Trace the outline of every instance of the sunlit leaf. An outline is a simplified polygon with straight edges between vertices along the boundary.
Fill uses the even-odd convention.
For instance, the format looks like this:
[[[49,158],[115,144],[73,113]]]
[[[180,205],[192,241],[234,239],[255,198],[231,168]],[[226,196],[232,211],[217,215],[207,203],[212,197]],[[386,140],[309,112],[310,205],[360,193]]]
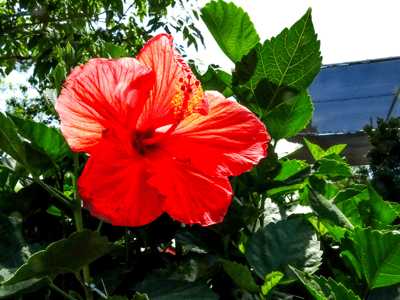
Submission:
[[[23,119],[10,115],[9,116],[16,126],[19,134],[23,137],[30,141],[36,146],[42,150],[55,162],[59,161],[67,155],[71,150],[62,134],[54,128],[47,127],[45,124]]]
[[[236,6],[233,2],[227,3],[221,0],[217,1],[219,2],[212,1],[206,4],[201,10],[201,17],[221,49],[233,62],[237,62],[241,60],[242,56],[247,54],[259,41],[259,37],[247,13],[244,12],[242,8]]]
[[[51,168],[51,162],[48,156],[35,149],[27,142],[22,140],[18,135],[14,124],[10,119],[6,117],[0,112],[0,149],[4,151],[27,169],[32,173],[38,176],[42,174],[50,168]]]
[[[305,15],[289,29],[285,28],[277,37],[270,40],[266,40],[263,44],[259,43],[236,65],[236,69],[233,75],[233,81],[236,87],[234,90],[239,95],[238,99],[243,102],[255,107],[253,111],[258,107],[267,112],[273,109],[285,101],[291,99],[298,94],[306,89],[311,83],[320,70],[322,58],[319,50],[320,44],[315,33],[311,19],[311,9],[308,9]]]
[[[354,244],[357,255],[362,264],[364,274],[370,289],[374,288],[392,285],[400,282],[400,234],[392,232],[383,233],[379,231],[374,231],[370,228],[362,229],[360,227],[356,227],[352,233],[350,233],[350,237]]]
[[[291,99],[280,104],[266,114],[262,119],[267,128],[268,132],[275,141],[285,138],[290,138],[304,129],[309,122],[313,114],[313,107],[310,96],[308,94],[307,89],[302,92]]]
[[[277,271],[269,274],[265,277],[264,284],[261,288],[262,290],[263,295],[267,295],[279,282],[283,277],[284,276],[281,272]]]
[[[367,180],[367,184],[368,190],[370,203],[372,212],[372,216],[371,225],[372,229],[378,229],[376,230],[386,229],[387,225],[389,225],[396,219],[397,215],[396,211],[394,210],[388,202],[383,201],[382,197],[378,195],[378,194]]]

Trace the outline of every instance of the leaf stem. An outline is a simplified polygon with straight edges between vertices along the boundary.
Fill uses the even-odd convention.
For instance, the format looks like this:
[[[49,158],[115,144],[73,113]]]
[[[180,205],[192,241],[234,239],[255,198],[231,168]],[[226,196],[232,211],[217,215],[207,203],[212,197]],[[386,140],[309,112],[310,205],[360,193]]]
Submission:
[[[68,294],[62,290],[52,283],[50,283],[49,286],[53,289],[61,294],[66,298],[72,300],[77,300],[77,299]]]

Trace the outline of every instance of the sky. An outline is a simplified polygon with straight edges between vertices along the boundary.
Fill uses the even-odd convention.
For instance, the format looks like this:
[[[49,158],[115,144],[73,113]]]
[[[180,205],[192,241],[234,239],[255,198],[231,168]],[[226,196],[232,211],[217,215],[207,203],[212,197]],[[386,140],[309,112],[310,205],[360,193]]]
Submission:
[[[398,18],[398,1],[382,0],[378,2],[374,1],[344,0],[329,1],[321,0],[286,0],[279,1],[257,0],[233,0],[234,3],[248,13],[262,41],[278,35],[286,27],[290,28],[293,24],[305,14],[308,8],[312,7],[312,19],[315,30],[321,43],[322,63],[327,64],[382,58],[394,56],[400,56],[400,40],[398,36],[399,23]],[[224,70],[230,73],[233,64],[223,53],[219,48],[204,23],[200,20],[197,26],[201,31],[205,40],[206,50],[201,44],[197,53],[192,45],[188,50],[188,58],[199,58],[205,63],[204,71],[209,64],[218,64]],[[15,83],[25,81],[28,76],[12,73],[8,80],[12,78]],[[0,95],[0,110],[5,111],[4,95]],[[210,1],[197,0],[200,8]],[[179,35],[176,40],[180,42]]]

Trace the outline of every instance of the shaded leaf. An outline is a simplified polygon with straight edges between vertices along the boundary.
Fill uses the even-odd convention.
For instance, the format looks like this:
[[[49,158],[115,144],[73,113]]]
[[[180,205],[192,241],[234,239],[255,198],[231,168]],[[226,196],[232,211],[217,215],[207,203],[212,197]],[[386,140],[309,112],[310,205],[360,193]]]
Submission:
[[[242,8],[236,6],[233,2],[227,3],[221,0],[217,2],[213,1],[206,4],[201,10],[201,17],[212,35],[221,49],[233,62],[237,62],[241,60],[242,56],[247,54],[259,41],[259,37],[247,13],[244,12]]]
[[[221,262],[222,265],[225,270],[238,286],[244,290],[245,290],[250,293],[256,293],[260,292],[260,287],[256,284],[254,279],[252,276],[250,271],[247,266],[234,262],[222,259]]]
[[[198,282],[199,280],[211,278],[219,269],[219,255],[209,255],[197,254],[193,253],[185,256],[185,258],[181,260],[177,269],[172,272],[168,279],[173,280],[181,280],[189,282]]]
[[[109,297],[106,299],[111,300],[129,300],[126,296],[116,295]],[[139,300],[148,300],[147,296],[144,293],[144,296],[143,296],[138,293],[136,293],[134,297],[131,299],[134,300],[132,299]],[[139,295],[137,298],[136,295]],[[144,297],[146,298],[143,298]]]
[[[314,231],[300,219],[279,220],[277,223],[270,223],[265,227],[258,230],[251,238],[246,248],[246,257],[250,265],[258,276],[263,279],[270,273],[274,271],[279,271],[289,278],[295,278],[293,272],[289,269],[288,265],[294,265],[309,272],[315,272],[320,264],[322,253],[320,249],[320,244]]]
[[[133,297],[132,300],[149,300],[148,296],[145,294],[136,293]]]
[[[216,234],[212,231],[205,229],[200,229],[193,227],[185,230],[181,231],[175,233],[174,238],[179,242],[183,244],[184,251],[185,250],[191,251],[199,253],[218,253],[220,249],[218,248],[220,241],[219,235]],[[208,232],[206,235],[204,231]]]
[[[140,293],[145,292],[150,300],[155,299],[159,300],[182,299],[219,299],[218,295],[213,292],[210,287],[204,284],[197,284],[180,280],[171,280],[164,274],[163,270],[159,270],[161,271],[147,276],[142,283],[134,287],[134,290]]]
[[[318,217],[332,225],[335,225],[349,229],[353,229],[354,227],[346,217],[337,207],[337,206],[328,200],[319,193],[309,186],[307,185],[310,204],[311,207]]]
[[[40,278],[48,276],[53,279],[59,274],[72,273],[76,273],[80,271],[83,266],[91,263],[112,250],[114,243],[108,243],[107,237],[101,237],[99,232],[93,232],[87,228],[82,231],[71,234],[68,238],[52,243],[44,250],[38,252],[31,256],[27,262],[19,268],[15,274],[9,279],[1,284],[5,285],[9,285],[34,278]]]
[[[49,285],[52,281],[49,277],[43,277],[45,278],[36,279],[32,279],[20,282],[7,286],[0,286],[0,299],[6,299],[15,296],[17,296],[34,292],[44,287]]]
[[[307,273],[302,272],[292,267],[291,268],[302,282],[307,288],[314,297],[319,300],[325,300],[329,299],[336,300],[361,300],[353,291],[349,290],[342,284],[335,281],[331,278],[327,279],[322,276],[312,276]]]

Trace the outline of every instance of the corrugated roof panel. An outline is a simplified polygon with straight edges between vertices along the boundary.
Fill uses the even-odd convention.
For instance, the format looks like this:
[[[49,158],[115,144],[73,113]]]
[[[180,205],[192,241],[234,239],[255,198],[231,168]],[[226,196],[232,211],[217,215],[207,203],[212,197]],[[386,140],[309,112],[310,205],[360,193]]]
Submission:
[[[366,124],[370,124],[371,116],[375,123],[377,117],[386,118],[392,102],[400,84],[400,56],[396,58],[348,63],[345,65],[330,65],[324,66],[311,85],[308,90],[314,105],[315,110],[312,119],[312,125],[316,127],[318,133],[332,133],[355,132],[360,131]],[[400,103],[397,103],[392,112],[391,116],[400,116]]]

